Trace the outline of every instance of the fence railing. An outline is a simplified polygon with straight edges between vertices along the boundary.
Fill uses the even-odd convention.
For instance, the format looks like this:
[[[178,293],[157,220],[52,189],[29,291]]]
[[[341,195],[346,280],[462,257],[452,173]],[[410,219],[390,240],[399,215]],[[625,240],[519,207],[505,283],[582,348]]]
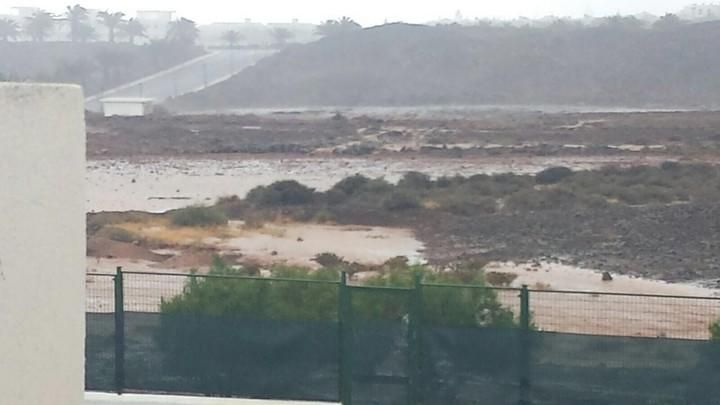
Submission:
[[[584,402],[616,404],[673,403],[710,404],[720,391],[720,370],[720,345],[710,341],[710,325],[720,318],[720,298],[538,290],[424,283],[419,278],[408,288],[371,287],[349,283],[346,275],[335,281],[134,272],[119,271],[115,274],[87,274],[87,388],[102,391],[159,392],[278,399],[338,401],[342,403],[444,403],[571,404]],[[242,291],[244,302],[232,302],[232,310],[218,306],[193,312],[186,304],[204,294],[198,286],[212,287],[225,301],[234,299],[233,292]]]

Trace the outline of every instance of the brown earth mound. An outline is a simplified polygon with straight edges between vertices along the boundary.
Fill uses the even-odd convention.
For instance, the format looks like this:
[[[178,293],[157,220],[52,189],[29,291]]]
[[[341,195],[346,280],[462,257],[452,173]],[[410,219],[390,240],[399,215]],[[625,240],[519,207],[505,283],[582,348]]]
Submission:
[[[101,237],[92,237],[88,240],[87,247],[87,254],[89,257],[106,258],[117,258],[135,260],[143,260],[155,262],[161,262],[166,260],[169,256],[159,254],[155,253],[144,247],[131,243],[119,242]]]

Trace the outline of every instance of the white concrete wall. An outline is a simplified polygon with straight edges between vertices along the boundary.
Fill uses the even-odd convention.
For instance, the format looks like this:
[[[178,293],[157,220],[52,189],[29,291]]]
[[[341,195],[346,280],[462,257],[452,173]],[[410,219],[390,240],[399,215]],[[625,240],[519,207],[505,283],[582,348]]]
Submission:
[[[0,84],[0,405],[80,405],[83,400],[84,378],[84,282],[85,230],[84,197],[85,143],[82,90],[75,86],[17,84]]]

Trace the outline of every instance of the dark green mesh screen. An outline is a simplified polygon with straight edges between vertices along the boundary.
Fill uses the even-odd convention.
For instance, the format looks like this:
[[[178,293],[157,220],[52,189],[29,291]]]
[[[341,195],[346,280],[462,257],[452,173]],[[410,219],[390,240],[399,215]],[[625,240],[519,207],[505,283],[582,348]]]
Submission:
[[[468,328],[428,327],[424,329],[422,342],[424,350],[422,396],[427,404],[518,404],[519,396],[519,349],[518,330],[503,328]]]
[[[114,314],[110,313],[86,313],[86,348],[85,385],[87,390],[98,391],[112,391],[116,389],[114,377],[115,367],[115,337]]]
[[[86,336],[85,345],[86,361],[85,384],[87,390],[100,391],[111,391],[116,389],[115,379],[115,337],[114,310],[114,283],[112,275],[88,274],[86,278],[87,291],[86,298]]]
[[[530,291],[528,329],[522,328],[520,290],[426,285],[419,290],[358,287],[348,287],[349,305],[339,305],[338,284],[253,280],[213,280],[188,296],[188,289],[204,278],[186,284],[188,278],[137,273],[125,276],[125,390],[276,399],[338,401],[342,364],[347,366],[353,404],[503,404],[712,405],[720,399],[720,344],[709,341],[709,323],[720,317],[720,300],[540,291]],[[86,382],[88,390],[115,390],[115,332],[113,308],[112,278],[89,278],[86,351]],[[227,299],[198,306],[208,288]],[[341,332],[338,318],[345,326]]]
[[[712,342],[648,338],[610,337],[535,332],[531,334],[530,393],[534,404],[615,404],[619,405],[662,404],[717,404],[720,393],[720,346]]]
[[[337,398],[338,353],[338,335],[336,321],[255,320],[238,317],[189,314],[126,313],[126,385],[129,390],[190,393],[258,398],[320,400],[333,400]]]
[[[352,329],[351,347],[352,355],[352,404],[406,404],[408,399],[408,368],[410,345],[408,336],[410,305],[410,290],[379,289],[351,287]]]
[[[125,310],[126,351],[125,356],[126,386],[128,390],[189,393],[254,398],[312,400],[334,400],[338,399],[339,337],[337,318],[337,284],[330,284],[274,280],[197,277],[188,278],[157,275],[130,274],[126,277]]]

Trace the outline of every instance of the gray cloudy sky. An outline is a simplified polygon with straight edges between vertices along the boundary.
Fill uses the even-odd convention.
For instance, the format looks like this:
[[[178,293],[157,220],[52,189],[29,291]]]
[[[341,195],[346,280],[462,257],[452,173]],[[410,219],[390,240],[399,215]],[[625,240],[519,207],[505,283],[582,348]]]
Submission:
[[[512,18],[517,16],[538,17],[547,15],[580,16],[587,14],[598,16],[618,13],[629,14],[647,11],[657,14],[676,11],[693,1],[685,0],[446,0],[440,1],[416,0],[187,0],[0,0],[0,14],[14,6],[35,6],[59,13],[66,4],[78,2],[89,8],[119,10],[131,15],[138,9],[166,9],[178,11],[178,15],[187,17],[202,23],[217,21],[239,21],[249,18],[260,22],[288,21],[294,18],[309,22],[315,22],[344,15],[351,16],[366,26],[389,21],[423,22],[445,17],[453,17],[458,9],[466,17]]]

